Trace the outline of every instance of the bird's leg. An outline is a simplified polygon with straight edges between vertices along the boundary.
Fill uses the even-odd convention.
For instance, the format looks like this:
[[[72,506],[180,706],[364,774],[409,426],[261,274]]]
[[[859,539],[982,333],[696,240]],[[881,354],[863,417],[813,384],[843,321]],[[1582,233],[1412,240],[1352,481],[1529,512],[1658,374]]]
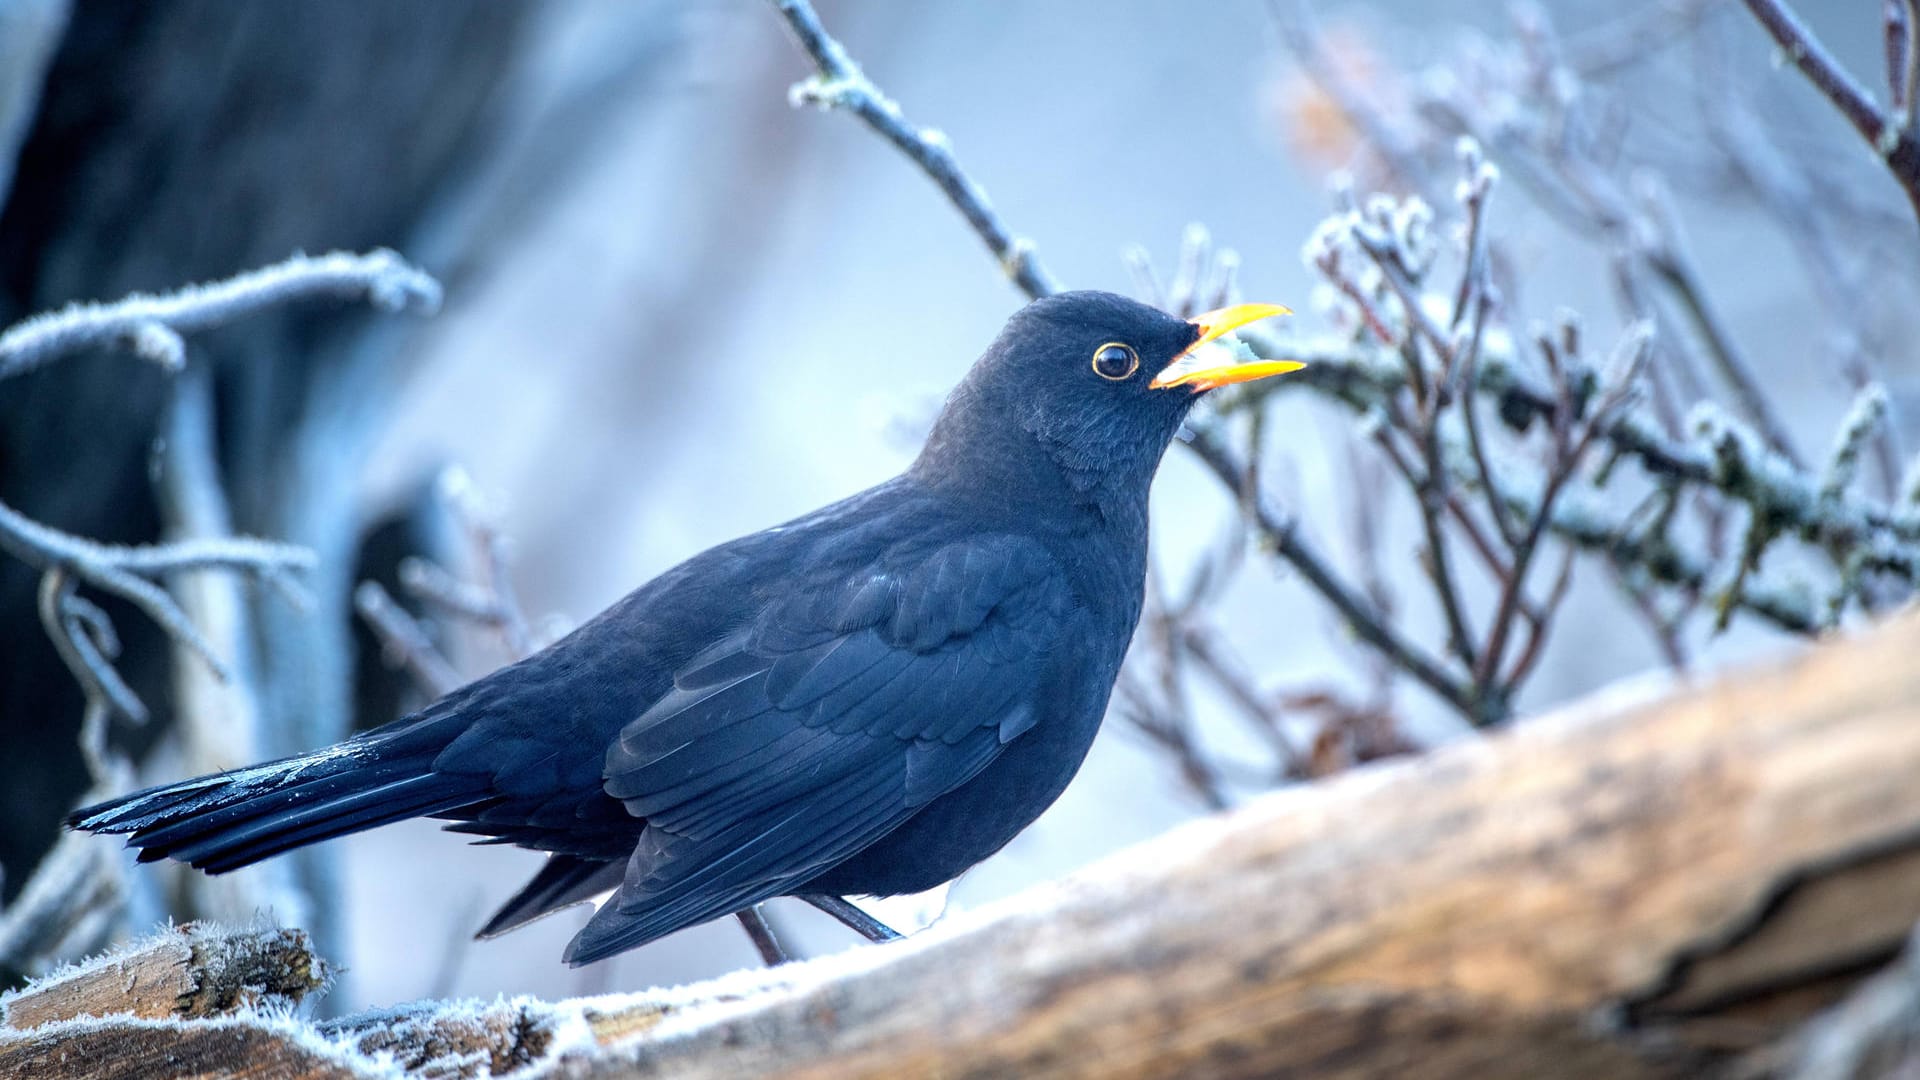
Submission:
[[[737,912],[736,915],[766,965],[772,968],[793,959],[775,936],[769,923],[760,907],[756,905]]]
[[[831,916],[872,942],[885,942],[899,940],[904,936],[842,897],[826,894],[804,894],[798,898]]]

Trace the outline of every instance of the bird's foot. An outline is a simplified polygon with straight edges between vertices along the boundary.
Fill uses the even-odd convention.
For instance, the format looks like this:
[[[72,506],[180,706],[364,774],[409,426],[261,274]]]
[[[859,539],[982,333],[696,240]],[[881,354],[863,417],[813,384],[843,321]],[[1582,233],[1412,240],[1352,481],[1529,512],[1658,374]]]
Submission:
[[[900,940],[903,936],[865,911],[842,897],[826,894],[802,894],[800,899],[831,916],[872,942],[884,942]]]
[[[756,905],[735,913],[766,966],[773,967],[787,962],[793,959],[776,937],[760,906]]]

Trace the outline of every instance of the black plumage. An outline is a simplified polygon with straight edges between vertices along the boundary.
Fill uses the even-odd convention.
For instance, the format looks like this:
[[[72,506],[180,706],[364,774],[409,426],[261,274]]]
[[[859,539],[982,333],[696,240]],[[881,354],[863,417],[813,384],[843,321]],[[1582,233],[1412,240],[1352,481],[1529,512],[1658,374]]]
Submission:
[[[552,853],[548,864],[482,930],[494,934],[618,886],[566,951],[582,965],[781,894],[889,895],[933,888],[995,852],[1055,800],[1078,768],[1097,729],[1142,603],[1149,481],[1198,390],[1298,365],[1196,366],[1193,347],[1272,309],[1241,306],[1189,322],[1108,293],[1066,293],[1020,310],[951,396],[919,457],[904,475],[795,521],[712,548],[647,583],[551,647],[450,694],[413,716],[312,754],[147,790],[75,813],[75,828],[127,834],[143,860],[174,858],[219,873],[307,844],[417,815],[450,819],[449,829]]]

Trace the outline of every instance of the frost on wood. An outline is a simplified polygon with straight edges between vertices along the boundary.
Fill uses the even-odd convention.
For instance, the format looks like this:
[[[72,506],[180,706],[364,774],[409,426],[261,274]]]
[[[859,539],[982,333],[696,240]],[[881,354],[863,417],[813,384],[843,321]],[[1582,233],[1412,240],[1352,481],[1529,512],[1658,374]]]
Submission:
[[[1192,823],[1059,882],[951,919],[908,941],[675,989],[565,1001],[427,1002],[311,1025],[256,1008],[204,1019],[70,1019],[0,1036],[0,1075],[21,1062],[189,1062],[214,1068],[238,1055],[281,1076],[634,1077],[1017,1075],[1238,1075],[1443,1076],[1680,1077],[1755,1065],[1746,1075],[1789,1075],[1779,1063],[1835,1054],[1850,1030],[1884,1042],[1906,1011],[1863,998],[1798,1032],[1902,949],[1920,908],[1920,668],[1920,612],[1786,659],[1692,688],[1660,677],[1624,685],[1521,728],[1272,794],[1235,812]],[[100,1065],[86,1076],[137,1075]]]
[[[103,1080],[171,1075],[265,1075],[279,1077],[481,1077],[503,1075],[535,1065],[557,1068],[617,1041],[671,1031],[662,1023],[680,1013],[702,1016],[794,983],[788,974],[755,969],[691,987],[548,1003],[528,998],[414,1003],[313,1024],[294,1018],[300,1003],[324,990],[329,973],[298,930],[230,931],[189,924],[46,977],[0,1000],[0,1077],[47,1075]]]
[[[329,967],[311,952],[305,934],[295,929],[225,930],[194,923],[168,929],[113,953],[51,973],[0,999],[0,1021],[10,1028],[23,1029],[86,1015],[128,1014],[147,1019],[208,1017],[250,1008],[292,1009],[311,993],[326,986]]]

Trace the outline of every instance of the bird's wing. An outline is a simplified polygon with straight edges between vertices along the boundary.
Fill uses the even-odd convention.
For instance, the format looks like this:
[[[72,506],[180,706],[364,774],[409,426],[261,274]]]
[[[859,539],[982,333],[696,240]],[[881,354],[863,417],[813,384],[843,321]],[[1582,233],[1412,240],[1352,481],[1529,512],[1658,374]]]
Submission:
[[[681,667],[670,691],[622,730],[606,755],[605,790],[648,823],[619,892],[576,939],[568,959],[581,964],[741,908],[802,883],[881,838],[929,802],[970,780],[1036,720],[1037,693],[1049,655],[1063,644],[1075,610],[1069,588],[1047,551],[1031,540],[993,536],[948,544],[920,557],[850,575],[834,587],[791,593]]]

